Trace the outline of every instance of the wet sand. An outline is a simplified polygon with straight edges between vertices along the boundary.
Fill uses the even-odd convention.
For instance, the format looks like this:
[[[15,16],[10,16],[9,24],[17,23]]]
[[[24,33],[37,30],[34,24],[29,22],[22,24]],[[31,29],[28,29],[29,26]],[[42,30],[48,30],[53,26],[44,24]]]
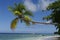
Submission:
[[[53,37],[45,39],[46,40],[60,40],[60,37]]]

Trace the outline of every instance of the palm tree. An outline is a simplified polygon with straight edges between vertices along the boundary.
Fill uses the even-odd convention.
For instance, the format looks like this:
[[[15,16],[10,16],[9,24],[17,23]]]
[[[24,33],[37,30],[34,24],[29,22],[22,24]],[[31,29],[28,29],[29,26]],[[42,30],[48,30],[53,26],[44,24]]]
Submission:
[[[29,17],[34,15],[32,13],[32,12],[26,9],[24,5],[24,4],[21,3],[17,4],[15,2],[14,7],[9,6],[9,8],[8,6],[9,10],[17,17],[11,22],[11,29],[15,29],[16,27],[17,22],[20,20],[21,22],[25,22],[27,24],[25,25],[30,25],[31,23],[29,22],[33,20]]]
[[[53,24],[55,23],[50,23],[38,22],[33,21],[30,17],[31,16],[33,16],[32,12],[26,9],[25,5],[20,3],[18,4],[15,3],[13,7],[10,6],[8,7],[9,9],[16,17],[13,21],[12,19],[11,25],[11,29],[15,29],[18,21],[20,21],[26,23],[27,26],[28,24],[28,27],[31,23],[34,24]]]
[[[43,19],[52,20],[53,23],[58,23],[56,24],[55,25],[58,30],[59,31],[54,33],[60,34],[60,0],[58,0],[48,6],[47,9],[48,10],[52,10],[52,13]]]

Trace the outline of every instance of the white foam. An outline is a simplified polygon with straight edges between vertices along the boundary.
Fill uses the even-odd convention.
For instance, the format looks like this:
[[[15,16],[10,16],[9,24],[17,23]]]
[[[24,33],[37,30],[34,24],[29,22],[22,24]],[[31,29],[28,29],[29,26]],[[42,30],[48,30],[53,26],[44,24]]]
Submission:
[[[44,40],[48,38],[59,37],[60,37],[60,35],[56,35],[54,36],[46,36],[37,38],[36,40]]]

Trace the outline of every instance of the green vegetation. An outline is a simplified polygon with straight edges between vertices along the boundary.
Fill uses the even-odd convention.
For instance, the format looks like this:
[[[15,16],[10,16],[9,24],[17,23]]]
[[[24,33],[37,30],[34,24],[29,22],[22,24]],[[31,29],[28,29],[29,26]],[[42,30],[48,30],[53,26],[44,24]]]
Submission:
[[[23,4],[22,3],[16,4],[15,2],[14,7],[9,6],[9,8],[8,6],[9,10],[17,17],[11,22],[11,29],[15,29],[16,27],[17,22],[20,21],[26,23],[26,25],[30,26],[28,25],[32,24],[30,22],[33,20],[29,17],[34,15],[32,13],[32,12],[27,10]]]
[[[56,1],[50,4],[47,8],[47,10],[52,10],[52,13],[43,19],[52,20],[53,23],[58,23],[54,25],[57,27],[55,28],[59,31],[55,32],[55,34],[60,34],[60,0]]]
[[[33,16],[32,12],[26,9],[27,8],[23,5],[25,4],[18,3],[20,4],[16,4],[15,2],[14,7],[9,6],[9,10],[17,17],[11,22],[11,29],[15,29],[16,27],[17,22],[20,21],[26,23],[27,26],[28,24],[28,26],[32,23],[33,24],[37,23],[40,24],[49,24],[47,23],[36,22],[32,21],[33,20],[29,17]],[[55,2],[50,4],[47,8],[47,10],[51,10],[53,12],[51,14],[43,18],[47,20],[52,20],[52,23],[48,23],[50,24],[54,23],[58,23],[53,25],[55,25],[57,30],[59,31],[55,32],[55,34],[60,34],[60,1],[58,0],[59,1],[55,1]]]

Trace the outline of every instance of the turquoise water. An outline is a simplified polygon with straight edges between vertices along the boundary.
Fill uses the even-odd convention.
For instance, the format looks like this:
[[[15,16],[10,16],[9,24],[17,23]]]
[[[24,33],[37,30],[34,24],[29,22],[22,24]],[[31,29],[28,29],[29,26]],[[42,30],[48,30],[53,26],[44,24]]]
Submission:
[[[10,33],[7,33],[3,34],[5,33],[2,34],[1,32],[0,36],[0,40],[38,40],[42,40],[44,36],[52,36],[54,34],[37,34],[25,33],[12,33],[14,34]],[[42,39],[40,39],[40,38],[41,38]]]

